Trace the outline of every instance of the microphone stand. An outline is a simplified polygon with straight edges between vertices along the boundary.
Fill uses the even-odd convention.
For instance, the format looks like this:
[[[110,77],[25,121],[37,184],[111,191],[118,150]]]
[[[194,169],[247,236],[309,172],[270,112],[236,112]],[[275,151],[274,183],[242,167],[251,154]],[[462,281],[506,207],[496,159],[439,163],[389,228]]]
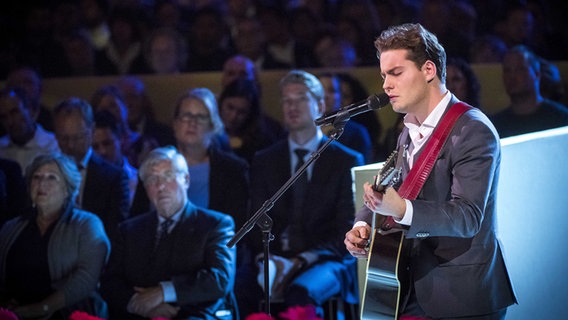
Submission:
[[[271,232],[273,221],[267,213],[288,189],[293,185],[300,175],[304,173],[309,165],[319,158],[325,149],[334,141],[338,140],[344,130],[346,124],[350,117],[348,110],[338,113],[334,119],[333,124],[334,128],[330,132],[329,139],[316,150],[309,158],[276,192],[272,197],[265,201],[261,207],[255,213],[240,229],[227,244],[228,247],[233,247],[239,241],[253,228],[255,224],[260,228],[263,233],[263,263],[264,277],[265,313],[270,315],[270,299],[269,276],[269,251],[270,241],[274,240],[274,236]]]

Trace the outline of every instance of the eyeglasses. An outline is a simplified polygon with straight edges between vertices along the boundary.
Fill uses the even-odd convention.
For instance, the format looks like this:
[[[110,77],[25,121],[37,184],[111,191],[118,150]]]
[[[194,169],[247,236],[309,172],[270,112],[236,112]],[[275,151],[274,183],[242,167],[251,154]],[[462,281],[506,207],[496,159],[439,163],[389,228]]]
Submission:
[[[176,119],[184,123],[189,123],[192,121],[194,121],[199,124],[208,124],[210,121],[210,116],[206,114],[183,113],[183,114],[178,115]]]
[[[178,176],[182,174],[182,172],[175,172],[169,171],[165,173],[158,175],[151,175],[147,176],[144,180],[144,184],[151,186],[157,186],[163,184],[169,184],[175,181]]]

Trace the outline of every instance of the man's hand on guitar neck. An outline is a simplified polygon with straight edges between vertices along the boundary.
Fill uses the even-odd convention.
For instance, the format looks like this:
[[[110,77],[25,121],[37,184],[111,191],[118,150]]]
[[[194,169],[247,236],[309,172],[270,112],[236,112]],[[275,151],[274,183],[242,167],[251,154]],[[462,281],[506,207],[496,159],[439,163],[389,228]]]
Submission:
[[[373,190],[372,185],[368,182],[364,184],[364,192],[363,199],[366,207],[373,212],[386,216],[392,216],[396,220],[401,220],[404,216],[406,209],[406,201],[401,197],[399,195],[395,189],[391,187],[387,188],[384,193]]]
[[[351,230],[346,233],[344,242],[348,251],[349,251],[351,255],[357,258],[367,258],[368,254],[368,248],[372,233],[371,227],[365,223],[363,224],[354,226]]]

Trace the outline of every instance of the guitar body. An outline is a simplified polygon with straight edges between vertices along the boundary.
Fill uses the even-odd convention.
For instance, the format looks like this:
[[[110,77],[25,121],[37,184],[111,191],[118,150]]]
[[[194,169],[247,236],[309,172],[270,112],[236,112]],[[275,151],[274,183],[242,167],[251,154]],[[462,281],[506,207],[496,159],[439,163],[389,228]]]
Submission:
[[[366,275],[361,306],[361,319],[380,319],[386,319],[390,320],[397,319],[400,296],[399,265],[404,234],[401,228],[392,228],[396,223],[391,217],[376,215],[375,220],[376,227],[370,243]],[[395,168],[396,158],[402,154],[395,150],[387,159],[376,177],[372,187],[376,192],[385,193],[386,189],[396,183],[400,176],[400,168]]]
[[[399,266],[402,244],[404,236],[402,231],[383,233],[379,231],[381,229],[376,229],[371,242],[367,266],[366,279],[363,291],[363,296],[361,308],[361,319],[387,319],[392,320],[397,318],[400,295]]]

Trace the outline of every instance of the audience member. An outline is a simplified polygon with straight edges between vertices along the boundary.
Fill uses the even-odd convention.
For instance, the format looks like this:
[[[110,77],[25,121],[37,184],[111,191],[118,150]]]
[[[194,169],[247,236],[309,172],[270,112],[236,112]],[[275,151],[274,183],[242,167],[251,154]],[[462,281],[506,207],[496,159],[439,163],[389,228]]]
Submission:
[[[51,11],[51,30],[54,41],[60,44],[64,43],[69,35],[81,28],[82,18],[81,10],[78,1],[58,1],[53,4]]]
[[[0,157],[0,227],[8,220],[21,214],[27,205],[26,188],[22,170],[17,162]]]
[[[342,39],[350,43],[353,48],[355,52],[355,57],[357,57],[357,65],[365,66],[370,65],[376,62],[376,56],[367,48],[368,44],[363,37],[363,33],[361,29],[361,25],[357,21],[352,18],[348,17],[340,17],[335,26],[338,36]],[[371,55],[369,56],[361,56],[361,54]]]
[[[545,7],[549,1],[510,1],[506,3],[503,16],[495,23],[494,28],[495,33],[505,42],[508,48],[520,45],[526,46],[537,55],[549,59],[560,59],[566,52],[565,46],[567,38],[565,33],[559,32],[553,32],[545,26],[548,24],[556,24],[559,22],[551,20],[552,17]],[[562,27],[566,28],[566,22],[562,21]],[[554,10],[562,11],[559,7]]]
[[[502,63],[503,57],[507,51],[507,47],[503,40],[498,37],[494,35],[487,34],[482,36],[477,37],[473,42],[470,49],[469,58],[470,63],[474,64],[497,63]]]
[[[47,106],[43,105],[41,100],[42,96],[42,80],[38,72],[32,68],[27,66],[23,66],[12,70],[8,75],[6,79],[6,87],[19,87],[25,91],[29,100],[30,107],[34,114],[37,113],[36,121],[45,129],[49,131],[53,131],[53,121],[49,110]]]
[[[496,23],[502,18],[503,14],[506,10],[506,6],[507,2],[514,2],[512,1],[507,1],[500,0],[498,1],[471,1],[470,3],[473,5],[478,17],[477,26],[477,31],[478,35],[482,35],[491,34],[495,32],[494,28]]]
[[[133,76],[125,76],[117,80],[115,85],[121,92],[128,110],[127,115],[128,125],[131,130],[141,135],[147,136],[155,139],[160,146],[173,145],[174,143],[173,132],[171,127],[156,120],[151,100],[147,94],[145,84],[139,77]]]
[[[223,150],[219,145],[219,135],[225,135],[222,121],[219,115],[217,104],[214,94],[207,88],[196,88],[183,93],[178,99],[174,108],[173,123],[174,134],[178,150],[186,159],[191,177],[191,187],[188,193],[189,200],[198,206],[229,214],[234,218],[237,228],[242,226],[247,219],[249,188],[248,165],[245,160]],[[131,213],[137,214],[147,211],[149,207],[148,198],[138,187]],[[227,192],[228,185],[232,191]]]
[[[79,1],[83,25],[88,35],[89,43],[93,46],[95,50],[100,50],[105,48],[109,42],[111,37],[111,32],[107,20],[111,10],[112,5],[110,0],[81,0]]]
[[[145,154],[158,146],[158,142],[152,138],[144,135],[141,135],[131,130],[128,124],[128,111],[123,97],[119,89],[113,85],[105,85],[96,90],[91,99],[91,105],[94,112],[105,110],[110,111],[119,122],[122,129],[121,130],[122,135],[120,140],[121,144],[122,152],[134,167],[138,167]]]
[[[475,8],[471,1],[453,1],[444,3],[450,7],[449,28],[452,31],[448,33],[450,38],[446,42],[451,49],[447,54],[455,56],[465,60],[469,59],[470,54],[469,49],[471,45],[477,36],[478,24],[479,16],[475,10]]]
[[[221,86],[222,90],[226,87],[237,78],[242,78],[248,80],[254,81],[257,85],[259,92],[260,90],[260,84],[258,78],[258,74],[255,65],[251,59],[241,55],[236,55],[229,58],[224,64],[222,71],[221,82]]]
[[[92,213],[78,209],[74,205],[81,181],[81,176],[73,160],[59,153],[53,153],[37,156],[26,171],[27,188],[34,207],[29,207],[25,213],[6,222],[0,231],[0,304],[14,311],[20,319],[67,319],[73,311],[84,311],[99,317],[106,317],[106,305],[97,292],[98,281],[110,250],[110,244],[100,219]]]
[[[160,28],[153,31],[149,36],[145,46],[144,54],[150,73],[159,74],[174,74],[187,71],[187,63],[188,55],[187,42],[177,30],[169,28]]]
[[[446,86],[458,99],[478,108],[482,109],[480,98],[480,85],[476,75],[468,62],[461,58],[448,58],[446,65]]]
[[[338,21],[351,20],[357,24],[357,29],[361,32],[360,37],[364,43],[368,39],[374,39],[378,34],[382,26],[382,22],[379,18],[376,1],[362,0],[352,0],[348,1],[341,1],[339,9]],[[376,65],[376,53],[373,47],[363,44],[358,47],[357,43],[351,42],[352,46],[357,50],[357,55],[360,60],[359,65]]]
[[[193,177],[194,190],[189,193],[190,200],[202,206],[233,215],[237,227],[241,227],[247,211],[248,185],[248,165],[242,159],[221,151],[218,145],[219,136],[225,135],[223,124],[219,114],[217,102],[212,92],[206,88],[198,88],[187,91],[179,98],[174,111],[174,120],[173,125],[177,146],[188,162],[189,169]],[[232,192],[233,200],[227,200],[226,185],[230,185],[234,188]]]
[[[283,299],[285,306],[306,305],[320,306],[331,297],[341,295],[346,302],[357,303],[357,291],[355,262],[344,248],[342,234],[351,228],[354,209],[351,172],[351,167],[363,164],[363,156],[333,141],[316,161],[302,174],[289,191],[275,204],[270,213],[274,223],[271,232],[277,241],[272,242],[270,258],[276,266],[276,275],[271,290],[272,299]],[[251,173],[251,207],[257,209],[281,188],[295,170],[327,139],[313,121],[325,112],[324,88],[316,77],[303,71],[295,70],[285,75],[280,82],[284,121],[289,130],[288,137],[257,154],[252,162]],[[259,301],[263,298],[262,288],[256,283],[257,275],[263,268],[252,261],[247,266],[248,272],[237,278],[236,292],[243,317],[259,309]],[[255,229],[248,239],[259,262],[262,258],[263,244],[259,230]]]
[[[276,6],[264,5],[259,7],[257,14],[263,30],[266,37],[268,53],[277,61],[285,64],[291,67],[300,68],[312,67],[316,65],[316,60],[311,46],[304,45],[296,41],[293,37],[289,29],[289,24],[288,17],[284,9]]]
[[[376,111],[362,113],[351,118],[351,120],[361,124],[367,129],[370,138],[373,150],[373,155],[370,162],[376,162],[384,160],[386,153],[390,150],[382,150],[381,142],[382,140],[382,126],[377,115]],[[341,104],[342,108],[365,100],[370,96],[363,84],[358,79],[346,72],[341,72],[336,74],[340,82]]]
[[[120,226],[120,236],[113,245],[110,261],[102,278],[101,292],[109,305],[110,319],[166,318],[171,319],[237,319],[233,289],[235,278],[235,249],[226,245],[234,234],[234,221],[229,215],[196,206],[187,196],[189,187],[194,185],[185,158],[172,147],[163,147],[151,151],[140,167],[140,176],[151,202],[156,209],[125,221]]]
[[[280,125],[263,114],[261,108],[259,95],[256,82],[242,78],[237,78],[226,87],[220,94],[218,103],[220,116],[223,122],[225,130],[229,137],[230,145],[232,149],[236,154],[250,163],[253,157],[256,152],[271,145],[284,135],[284,131]]]
[[[109,18],[110,39],[107,45],[97,52],[98,73],[105,75],[114,75],[135,74],[144,73],[147,69],[143,54],[142,31],[140,26],[142,13],[140,9],[124,5],[122,6],[116,6],[112,11]]]
[[[255,16],[257,12],[256,6],[258,1],[252,0],[230,0],[225,2],[227,7],[225,19],[230,31],[231,35],[235,35],[235,30],[237,23],[244,19],[246,19]]]
[[[132,203],[138,182],[138,170],[130,164],[127,157],[123,155],[121,139],[124,137],[124,128],[122,123],[108,110],[102,110],[95,113],[94,117],[95,125],[92,144],[93,151],[102,158],[118,167],[122,168],[128,177],[129,183],[129,207]]]
[[[450,2],[441,0],[423,0],[419,14],[420,21],[426,28],[436,35],[445,46],[448,56],[459,57],[463,59],[467,59],[469,55],[469,46],[475,37],[476,23],[477,18],[473,7],[465,1],[454,1]]]
[[[370,163],[374,156],[374,151],[369,133],[363,125],[357,122],[348,120],[344,127],[344,130],[338,141],[342,144],[362,154],[364,158],[364,163]],[[319,80],[324,89],[325,113],[335,112],[341,108],[341,96],[340,81],[336,74],[329,73],[324,73],[319,75]],[[332,125],[323,125],[322,130],[329,135],[335,127]]]
[[[221,92],[231,83],[237,79],[242,79],[252,81],[257,86],[256,90],[259,97],[259,103],[262,99],[262,89],[257,70],[252,60],[242,55],[234,55],[227,60],[224,65],[221,78]],[[284,132],[281,122],[266,114],[262,105],[260,105],[262,120],[278,137]]]
[[[266,38],[262,27],[259,20],[255,17],[247,17],[240,20],[236,23],[235,30],[233,37],[236,52],[241,55],[245,56],[253,61],[257,70],[270,69],[283,69],[291,67],[288,64],[280,62],[273,57],[271,53],[267,51],[266,42]]]
[[[506,92],[510,99],[510,105],[505,109],[493,115],[491,119],[498,131],[501,138],[568,125],[568,108],[558,103],[543,97],[540,90],[540,85],[542,76],[541,65],[538,57],[525,46],[516,46],[508,51],[503,60],[503,81]]]
[[[292,36],[300,45],[307,47],[312,47],[316,41],[320,33],[324,27],[323,17],[321,16],[306,5],[301,5],[296,7],[289,9],[287,13],[289,22],[289,28]]]
[[[59,151],[59,147],[56,139],[53,133],[45,130],[36,120],[39,110],[34,108],[30,103],[26,91],[17,87],[0,90],[0,122],[7,132],[4,136],[0,137],[0,157],[7,158],[15,161],[20,165],[22,172],[37,154],[47,153],[51,153]]]
[[[348,41],[342,38],[336,33],[333,31],[328,31],[319,35],[313,46],[317,64],[318,67],[329,68],[351,68],[359,65],[359,60],[357,56],[357,53],[353,45]]]
[[[187,13],[177,0],[161,0],[155,2],[153,13],[153,24],[155,29],[162,28],[169,28],[174,29],[183,34],[184,34],[189,30],[188,15]]]
[[[118,224],[128,212],[129,198],[128,178],[122,169],[109,163],[94,153],[91,146],[93,138],[94,120],[92,109],[88,102],[78,98],[72,97],[59,102],[55,107],[53,111],[54,116],[55,134],[62,152],[74,159],[81,174],[82,178],[78,196],[76,200],[78,206],[84,210],[94,213],[100,217],[103,222],[107,234],[112,241],[117,231]]]
[[[512,1],[506,5],[503,16],[494,26],[494,30],[499,37],[504,41],[508,48],[511,48],[518,45],[526,45],[534,50],[535,17],[523,1]]]
[[[99,75],[99,72],[97,62],[96,51],[86,33],[81,31],[74,31],[63,43],[64,52],[62,61],[62,66],[52,72],[52,77],[82,77]]]
[[[189,31],[189,52],[188,71],[217,71],[222,69],[223,64],[234,52],[229,43],[231,36],[223,14],[220,9],[212,5],[208,5],[199,9],[194,13],[193,22]]]

